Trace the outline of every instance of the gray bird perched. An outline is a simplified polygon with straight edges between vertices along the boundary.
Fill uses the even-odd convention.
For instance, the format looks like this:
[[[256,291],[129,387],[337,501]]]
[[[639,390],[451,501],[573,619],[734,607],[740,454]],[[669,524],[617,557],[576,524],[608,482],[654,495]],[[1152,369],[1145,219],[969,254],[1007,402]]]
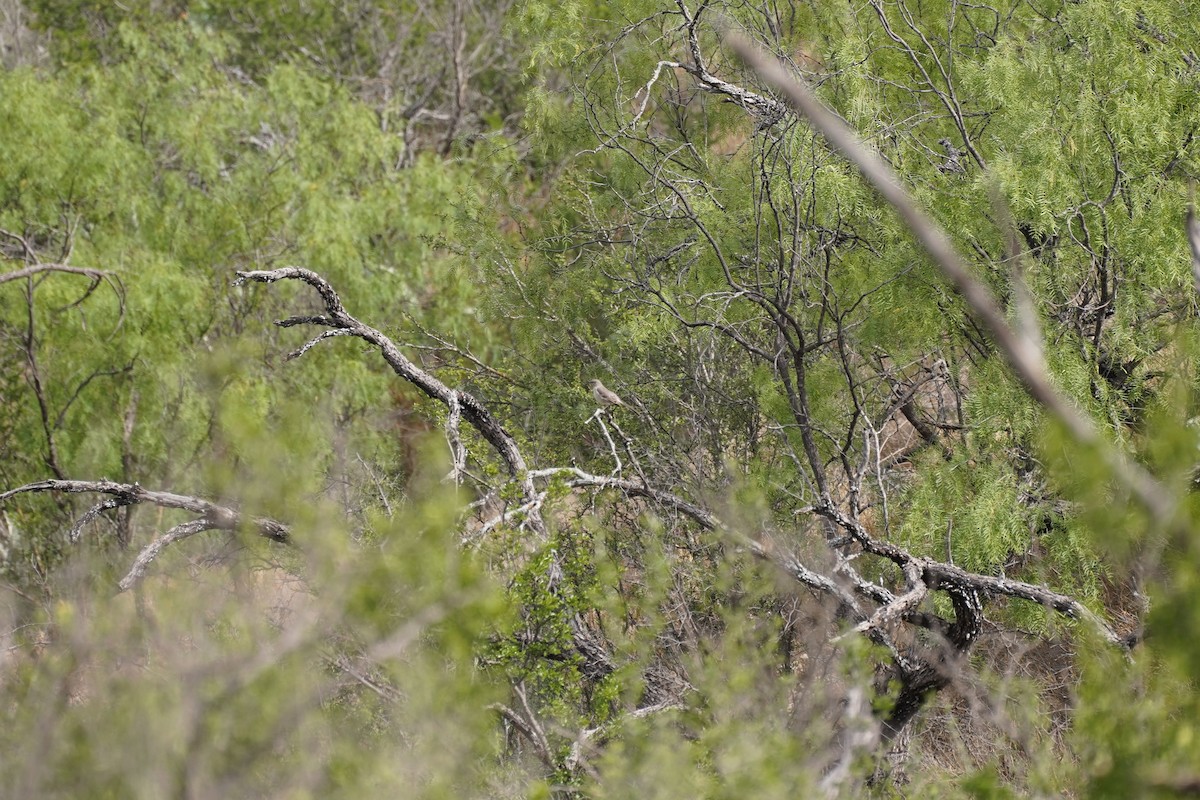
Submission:
[[[946,152],[946,160],[936,168],[941,172],[946,173],[963,173],[965,170],[960,160],[965,151],[956,148],[951,140],[947,138],[938,139],[938,142],[943,147]]]
[[[596,401],[601,407],[606,408],[615,405],[625,407],[625,404],[619,396],[604,386],[599,379],[593,379],[588,384]]]

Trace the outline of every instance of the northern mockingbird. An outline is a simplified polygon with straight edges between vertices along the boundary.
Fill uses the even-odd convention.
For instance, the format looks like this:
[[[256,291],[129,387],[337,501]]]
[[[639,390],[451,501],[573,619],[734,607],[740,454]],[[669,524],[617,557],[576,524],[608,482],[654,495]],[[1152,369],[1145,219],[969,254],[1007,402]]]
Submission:
[[[607,408],[614,405],[625,407],[624,403],[618,395],[605,387],[599,379],[593,379],[588,384],[597,403],[603,408]]]

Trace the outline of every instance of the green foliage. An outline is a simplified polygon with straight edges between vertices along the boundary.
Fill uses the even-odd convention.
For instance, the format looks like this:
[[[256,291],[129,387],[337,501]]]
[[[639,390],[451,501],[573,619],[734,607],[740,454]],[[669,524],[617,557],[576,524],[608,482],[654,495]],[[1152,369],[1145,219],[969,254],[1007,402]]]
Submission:
[[[0,77],[13,104],[3,118],[3,157],[10,166],[0,184],[0,228],[26,236],[47,259],[68,253],[72,264],[106,270],[112,277],[79,304],[87,279],[64,275],[38,281],[34,293],[33,336],[60,466],[67,473],[173,480],[176,470],[213,454],[212,434],[229,408],[252,414],[259,428],[286,417],[280,399],[324,405],[347,423],[347,433],[386,460],[399,455],[374,436],[391,401],[381,365],[318,349],[299,370],[268,371],[267,358],[281,348],[269,331],[269,318],[282,315],[254,291],[231,288],[234,269],[263,269],[296,261],[320,270],[338,284],[356,314],[388,324],[426,323],[470,303],[471,285],[457,276],[434,243],[459,198],[474,188],[467,170],[423,159],[410,170],[396,170],[397,142],[380,132],[371,114],[339,88],[286,65],[272,72],[261,85],[242,85],[218,67],[223,50],[217,39],[193,29],[173,27],[152,34],[122,27],[122,61],[109,67],[63,70],[51,81],[20,70]],[[1,467],[6,485],[19,485],[43,474],[47,444],[33,393],[17,391],[3,449],[14,455]],[[27,334],[26,298],[10,284],[0,296],[6,360]],[[120,448],[122,421],[131,412],[136,423],[124,457]],[[5,360],[6,380],[14,386],[26,364]],[[479,332],[467,317],[456,329],[467,335]],[[407,318],[395,319],[396,307],[408,309]]]
[[[984,634],[966,658],[935,661],[951,680],[913,736],[912,793],[957,797],[1168,795],[1194,778],[1198,752],[1197,401],[1195,295],[1182,222],[1195,175],[1200,109],[1195,15],[1181,3],[1084,1],[993,9],[957,3],[804,4],[785,11],[636,0],[507,3],[97,2],[27,2],[50,39],[55,66],[0,72],[0,274],[42,262],[103,270],[101,278],[52,271],[0,285],[0,490],[49,477],[104,477],[202,496],[288,522],[297,547],[279,548],[246,531],[203,534],[164,550],[137,592],[111,597],[137,549],[185,519],[178,511],[111,509],[70,537],[87,503],[67,497],[12,500],[0,516],[8,660],[0,677],[0,780],[18,796],[797,797],[833,789],[845,796],[903,797],[903,770],[889,778],[871,746],[852,743],[902,702],[901,657],[943,653],[942,631],[886,620],[873,643],[847,630],[845,613],[746,551],[784,553],[848,586],[847,567],[896,595],[909,589],[892,564],[826,542],[840,534],[820,507],[827,497],[877,537],[919,557],[1065,592],[1144,642],[1122,661],[1088,627],[1028,601],[986,597]],[[1051,380],[1124,452],[1184,499],[1177,519],[1157,524],[1119,486],[1110,461],[1048,421],[893,213],[797,118],[765,116],[699,84],[684,14],[697,14],[697,42],[713,75],[766,96],[767,89],[722,50],[716,11],[817,79],[817,91],[893,165],[1022,329],[1010,241],[1015,235]],[[336,337],[285,363],[304,335],[271,322],[321,312],[310,286],[233,286],[236,272],[298,265],[320,272],[356,318],[381,330],[447,385],[471,392],[513,436],[532,468],[569,465],[671,492],[720,516],[722,535],[647,497],[569,488],[565,474],[547,484],[536,513],[476,430],[460,425],[470,459],[459,489],[442,479],[448,410],[397,378],[375,351]],[[598,419],[583,383],[599,376],[629,402]],[[953,618],[943,586],[915,610]],[[584,635],[604,644],[601,668],[578,645]]]
[[[204,796],[355,796],[379,791],[432,798],[484,794],[482,776],[472,767],[496,755],[488,702],[497,695],[494,686],[472,662],[480,641],[506,611],[501,593],[479,567],[443,543],[457,506],[452,495],[430,490],[424,502],[390,519],[378,519],[370,547],[350,546],[344,519],[334,507],[315,506],[297,526],[297,538],[306,544],[306,564],[230,563],[197,579],[155,579],[145,589],[136,611],[134,598],[66,580],[55,587],[62,599],[34,625],[54,628],[54,640],[44,658],[28,661],[6,677],[4,710],[5,784],[29,796],[159,797],[179,790]],[[407,700],[402,704],[361,689],[386,683]],[[83,556],[66,573],[80,574],[95,567]],[[305,582],[288,572],[299,568]]]

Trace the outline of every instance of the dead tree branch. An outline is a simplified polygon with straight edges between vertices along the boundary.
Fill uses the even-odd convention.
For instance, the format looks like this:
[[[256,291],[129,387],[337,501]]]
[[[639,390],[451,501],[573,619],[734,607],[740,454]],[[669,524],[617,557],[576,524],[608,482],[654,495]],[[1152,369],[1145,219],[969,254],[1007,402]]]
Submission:
[[[96,281],[111,277],[110,273],[102,270],[51,263],[41,263],[32,265],[16,270],[0,274],[0,284],[29,277],[43,273],[52,272],[81,275],[86,276]]]
[[[72,527],[71,540],[76,541],[83,527],[108,509],[145,504],[199,514],[200,518],[176,526],[142,549],[127,575],[119,583],[120,591],[126,591],[144,577],[147,567],[169,545],[200,532],[210,530],[236,530],[250,526],[261,536],[279,543],[291,543],[290,529],[282,523],[267,517],[250,517],[232,508],[197,497],[145,489],[137,483],[128,484],[109,481],[48,480],[22,486],[0,493],[0,504],[18,495],[38,493],[93,494],[106,495],[110,498],[90,508]]]
[[[531,480],[527,477],[528,467],[516,442],[481,402],[469,393],[450,388],[435,376],[422,369],[405,356],[395,342],[378,330],[359,321],[348,313],[336,291],[323,277],[309,270],[296,267],[286,267],[268,271],[238,272],[238,285],[248,282],[271,283],[281,280],[299,280],[314,288],[324,303],[327,316],[297,316],[277,321],[280,328],[312,324],[326,326],[333,329],[318,336],[296,354],[301,354],[324,338],[345,335],[357,337],[376,347],[396,374],[451,411],[453,405],[459,406],[463,418],[491,444],[505,464],[511,476],[521,482],[526,502],[532,501],[536,493]],[[529,523],[543,535],[545,530],[537,510],[532,509]]]

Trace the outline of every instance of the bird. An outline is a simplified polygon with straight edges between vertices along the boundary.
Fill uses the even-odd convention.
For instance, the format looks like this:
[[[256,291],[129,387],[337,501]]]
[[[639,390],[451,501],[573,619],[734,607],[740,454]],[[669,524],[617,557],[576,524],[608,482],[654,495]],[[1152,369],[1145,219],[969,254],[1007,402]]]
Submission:
[[[946,159],[942,164],[938,165],[937,169],[943,173],[963,173],[965,170],[959,158],[966,152],[955,147],[952,141],[947,138],[942,138],[937,141],[943,147],[947,154]]]
[[[593,379],[588,384],[596,401],[604,408],[607,408],[614,405],[626,407],[625,403],[622,400],[617,394],[605,387],[599,379]]]

